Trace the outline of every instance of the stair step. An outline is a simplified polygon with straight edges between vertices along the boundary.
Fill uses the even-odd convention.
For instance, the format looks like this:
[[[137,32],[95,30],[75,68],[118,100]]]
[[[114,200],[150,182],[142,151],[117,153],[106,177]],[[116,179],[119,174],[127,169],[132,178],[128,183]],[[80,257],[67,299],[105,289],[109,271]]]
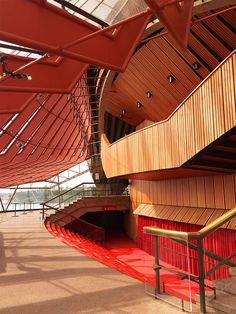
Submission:
[[[210,300],[209,301],[208,296],[206,300],[207,306],[211,307],[215,309],[223,312],[229,314],[236,314],[236,297],[231,294],[227,294],[223,292],[218,292],[217,295],[216,299],[212,299]]]
[[[236,267],[232,267],[229,269],[230,273],[231,276],[236,278]]]
[[[220,280],[217,280],[213,282],[213,286],[217,288],[215,289],[234,295],[236,298],[236,280],[233,276],[233,278]]]

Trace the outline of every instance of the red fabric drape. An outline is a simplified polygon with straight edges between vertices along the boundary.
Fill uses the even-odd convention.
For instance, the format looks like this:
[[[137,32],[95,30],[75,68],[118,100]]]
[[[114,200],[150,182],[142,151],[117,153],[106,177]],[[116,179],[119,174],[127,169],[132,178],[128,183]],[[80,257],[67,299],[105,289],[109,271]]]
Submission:
[[[161,261],[176,267],[184,271],[188,271],[190,265],[190,273],[198,276],[197,256],[196,251],[189,249],[185,246],[167,238],[159,237],[159,252]],[[142,216],[138,216],[138,237],[137,241],[138,247],[144,250],[154,256],[154,237],[143,233],[143,226],[157,226],[164,229],[168,229],[180,231],[196,231],[202,228],[202,226],[189,224],[158,219]],[[223,257],[226,257],[236,251],[236,230],[220,229],[205,238],[203,244],[205,249],[213,252]],[[222,266],[211,275],[208,279],[212,280],[225,278],[229,276],[228,266]],[[204,268],[206,273],[213,266],[218,263],[213,259],[204,255]],[[236,257],[230,260],[236,262]],[[188,264],[188,257],[189,255],[189,267]]]

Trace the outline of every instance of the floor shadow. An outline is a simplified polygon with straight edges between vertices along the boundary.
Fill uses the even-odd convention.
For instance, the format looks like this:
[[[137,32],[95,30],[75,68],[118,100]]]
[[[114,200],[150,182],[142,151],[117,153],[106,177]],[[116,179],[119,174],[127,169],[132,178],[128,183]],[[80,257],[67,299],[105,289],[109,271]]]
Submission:
[[[57,299],[53,298],[50,300],[39,302],[33,302],[30,304],[26,304],[18,306],[13,306],[3,309],[4,314],[21,313],[27,314],[38,313],[54,313],[61,314],[68,313],[70,314],[87,313],[93,314],[98,313],[117,313],[121,314],[130,313],[125,310],[121,310],[131,306],[143,301],[142,300],[146,297],[143,291],[143,286],[140,284],[128,284],[130,285],[108,289],[103,289],[99,291],[87,292],[86,293],[80,292],[68,297],[64,297]]]
[[[88,268],[90,267],[82,268],[84,267],[76,268],[61,269],[49,270],[45,271],[37,267],[31,267],[20,265],[18,265],[18,269],[22,271],[26,271],[26,273],[9,275],[5,275],[0,278],[0,286],[13,285],[18,285],[16,284],[44,281],[58,280],[67,278],[71,278],[85,276],[92,276],[96,277],[98,272],[98,268]],[[115,274],[120,275],[110,268],[104,267],[99,267],[99,276],[110,276]]]

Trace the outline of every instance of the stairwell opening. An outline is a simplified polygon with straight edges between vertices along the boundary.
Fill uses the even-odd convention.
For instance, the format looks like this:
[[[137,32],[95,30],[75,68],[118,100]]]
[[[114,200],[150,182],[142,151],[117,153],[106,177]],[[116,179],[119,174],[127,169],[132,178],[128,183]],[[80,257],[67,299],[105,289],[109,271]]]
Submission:
[[[125,231],[125,217],[124,212],[120,211],[103,211],[99,212],[91,212],[84,214],[81,218],[81,219],[104,229],[105,231],[105,243],[112,238],[116,237],[120,235],[124,235]]]

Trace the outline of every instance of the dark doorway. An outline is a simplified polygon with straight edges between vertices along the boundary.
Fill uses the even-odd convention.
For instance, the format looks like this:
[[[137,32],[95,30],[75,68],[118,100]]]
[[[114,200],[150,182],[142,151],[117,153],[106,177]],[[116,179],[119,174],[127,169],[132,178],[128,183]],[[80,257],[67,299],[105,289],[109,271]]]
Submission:
[[[124,213],[120,211],[101,211],[99,212],[90,212],[80,217],[81,219],[93,224],[94,224],[105,229],[106,233],[110,231],[115,231],[113,230],[120,231],[124,232]]]

